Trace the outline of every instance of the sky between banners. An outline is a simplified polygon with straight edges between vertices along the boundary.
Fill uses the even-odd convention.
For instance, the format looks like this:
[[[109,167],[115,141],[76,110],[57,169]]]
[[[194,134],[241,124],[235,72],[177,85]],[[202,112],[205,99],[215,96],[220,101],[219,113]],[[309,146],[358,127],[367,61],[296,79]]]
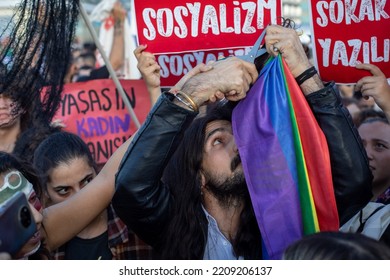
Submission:
[[[171,1],[168,5],[165,1],[143,0],[134,0],[139,43],[148,45],[147,51],[154,53],[161,68],[161,84],[166,87],[173,86],[178,80],[198,63],[206,63],[211,60],[216,60],[219,56],[242,55],[247,53],[267,24],[277,22],[278,17],[283,16],[281,12],[282,0],[259,0],[255,1],[227,0],[200,0],[195,2],[179,0]],[[390,4],[385,0],[328,0],[326,1],[310,1],[313,47],[314,59],[322,79],[327,81],[334,80],[339,83],[354,83],[360,78],[369,74],[365,71],[354,69],[356,61],[375,64],[390,78],[390,65],[389,61],[390,37]]]

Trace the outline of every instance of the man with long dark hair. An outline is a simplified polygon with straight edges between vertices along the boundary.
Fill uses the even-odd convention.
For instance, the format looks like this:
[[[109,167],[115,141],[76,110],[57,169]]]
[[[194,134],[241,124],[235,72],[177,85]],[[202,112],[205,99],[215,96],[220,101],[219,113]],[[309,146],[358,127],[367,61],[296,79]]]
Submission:
[[[147,119],[136,135],[123,158],[116,177],[116,192],[113,199],[113,204],[118,214],[126,224],[136,232],[140,238],[150,244],[160,252],[163,259],[262,259],[261,236],[251,204],[238,151],[232,131],[230,103],[221,106],[215,105],[216,100],[223,98],[233,101],[241,100],[258,76],[255,65],[237,58],[229,58],[214,63],[211,70],[199,73],[189,78],[180,90],[173,93],[164,93],[157,102]],[[332,84],[324,85],[317,74],[313,73],[304,80],[300,86],[328,140],[331,157],[334,184],[339,216],[344,220],[366,204],[370,196],[370,174],[363,149],[347,111],[341,104],[335,92]],[[268,53],[275,56],[280,53],[286,62],[295,79],[312,66],[307,58],[296,32],[292,29],[273,25],[268,27],[265,42]],[[203,117],[197,117],[200,106],[214,103],[214,108]]]

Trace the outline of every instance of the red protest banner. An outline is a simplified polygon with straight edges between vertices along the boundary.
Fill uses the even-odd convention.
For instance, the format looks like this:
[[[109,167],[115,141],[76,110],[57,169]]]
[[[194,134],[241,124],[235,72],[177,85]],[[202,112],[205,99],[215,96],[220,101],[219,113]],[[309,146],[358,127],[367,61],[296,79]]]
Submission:
[[[115,150],[133,134],[137,129],[121,96],[114,83],[110,78],[103,80],[95,80],[87,82],[66,84],[63,91],[61,104],[54,119],[59,119],[66,125],[65,130],[69,131],[78,135],[87,143],[94,158],[97,163],[105,163]],[[150,97],[143,80],[120,80],[121,84],[134,111],[140,123],[144,121],[151,107]]]
[[[390,3],[386,3],[388,0],[334,0],[328,1],[310,1],[311,7],[314,49],[314,55],[320,75],[323,80],[329,81],[333,80],[339,83],[355,83],[361,78],[371,74],[365,71],[355,69],[356,62],[369,63],[377,65],[385,74],[388,77],[390,77],[390,65],[389,61],[390,51]]]
[[[162,67],[161,74],[161,87],[172,87],[185,74],[199,63],[206,63],[211,60],[215,60],[220,56],[242,55],[247,53],[265,27],[270,23],[276,23],[281,16],[281,0],[256,0],[250,1],[202,0],[194,2],[178,0],[168,2],[147,0],[134,0],[139,43],[148,45],[147,51],[156,54],[158,64]]]
[[[156,55],[156,59],[161,68],[160,75],[161,73],[161,85],[164,87],[171,87],[175,85],[180,79],[184,75],[198,64],[203,63],[207,64],[207,62],[211,61],[215,61],[221,56],[225,57],[234,55],[235,56],[247,54],[251,48],[237,48],[235,49],[216,50],[204,51],[192,52],[176,54],[164,54]]]

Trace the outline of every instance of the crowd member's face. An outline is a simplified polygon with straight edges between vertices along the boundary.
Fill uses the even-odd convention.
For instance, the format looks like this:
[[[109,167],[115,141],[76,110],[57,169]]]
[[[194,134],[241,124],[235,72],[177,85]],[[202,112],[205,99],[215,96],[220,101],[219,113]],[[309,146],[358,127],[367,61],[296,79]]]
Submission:
[[[369,165],[374,177],[374,185],[382,184],[390,181],[390,125],[379,121],[368,123],[364,123],[360,126],[358,130],[361,137],[369,159]]]
[[[7,178],[8,173],[0,175],[0,184],[2,191],[5,191],[6,185],[13,184],[13,182],[18,182],[20,179],[21,185],[14,191],[22,191],[26,195],[31,213],[35,221],[37,228],[36,232],[28,241],[22,248],[15,257],[16,259],[30,256],[38,250],[40,246],[42,237],[40,232],[42,225],[43,216],[42,215],[42,206],[39,199],[36,194],[31,184],[22,174],[18,172],[19,175],[13,174]],[[16,177],[21,176],[18,178]]]
[[[203,179],[207,188],[219,199],[224,199],[225,196],[232,197],[241,196],[247,191],[241,162],[236,144],[232,132],[232,127],[230,122],[223,120],[217,120],[209,123],[206,128],[206,135],[202,167]]]
[[[48,195],[50,200],[49,203],[56,204],[61,202],[69,198],[78,192],[97,175],[93,167],[89,165],[87,159],[82,157],[72,159],[68,162],[59,164],[57,167],[52,169],[49,175],[49,179],[47,185],[47,189]]]
[[[16,103],[9,97],[5,95],[1,94],[0,95],[0,128],[4,128],[13,126],[19,119],[21,111],[19,108],[18,112],[15,108],[16,108]]]

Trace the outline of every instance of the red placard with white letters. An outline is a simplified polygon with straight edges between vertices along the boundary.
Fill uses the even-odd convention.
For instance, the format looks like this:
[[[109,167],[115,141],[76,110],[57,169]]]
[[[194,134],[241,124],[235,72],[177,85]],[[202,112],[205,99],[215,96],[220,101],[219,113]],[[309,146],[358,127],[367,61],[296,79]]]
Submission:
[[[141,0],[134,0],[139,44],[148,44],[147,51],[156,55],[159,64],[162,68],[161,75],[161,85],[165,87],[172,86],[186,73],[199,63],[217,59],[219,55],[227,56],[231,55],[242,54],[255,43],[260,34],[269,23],[277,23],[281,16],[281,0],[255,0],[251,1],[237,0],[233,1],[219,0],[205,0],[191,1],[175,0],[169,1]]]
[[[370,73],[364,70],[359,70],[354,67],[357,62],[374,64],[380,68],[389,79],[390,75],[390,65],[389,61],[390,53],[390,3],[386,0],[351,0],[331,1],[327,0],[325,1],[310,1],[313,35],[314,56],[321,78],[326,81],[334,80],[339,83],[355,83],[364,76],[370,75]]]

